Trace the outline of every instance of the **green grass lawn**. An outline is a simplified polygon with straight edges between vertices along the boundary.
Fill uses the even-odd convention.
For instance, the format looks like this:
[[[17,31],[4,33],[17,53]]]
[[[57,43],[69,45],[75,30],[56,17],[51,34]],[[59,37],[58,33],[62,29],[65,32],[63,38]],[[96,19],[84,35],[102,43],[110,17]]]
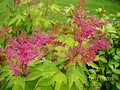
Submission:
[[[86,11],[89,11],[89,13],[95,15],[96,13],[95,9],[99,8],[103,8],[107,11],[105,13],[106,15],[113,14],[117,14],[115,13],[120,12],[120,0],[85,0],[87,1],[85,5]],[[69,4],[74,4],[74,5],[78,3],[78,0],[54,0],[54,3],[62,7],[67,7],[71,5]],[[49,16],[53,19],[58,19],[62,21],[63,23],[65,19],[66,21],[66,17],[62,15],[57,13],[58,14],[54,15],[53,14]]]
[[[86,5],[86,10],[91,11],[89,12],[94,14],[95,9],[98,8],[104,8],[105,9],[107,14],[113,13],[113,14],[117,12],[120,12],[120,0],[85,0],[87,1],[85,7]],[[61,6],[62,7],[69,6],[71,4],[77,4],[78,0],[55,0],[55,3]]]

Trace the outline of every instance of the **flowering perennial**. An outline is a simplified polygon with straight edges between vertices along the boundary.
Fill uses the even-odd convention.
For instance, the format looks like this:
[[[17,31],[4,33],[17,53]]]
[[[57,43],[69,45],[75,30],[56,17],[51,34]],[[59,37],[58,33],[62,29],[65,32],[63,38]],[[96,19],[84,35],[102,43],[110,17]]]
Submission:
[[[96,54],[98,50],[101,50],[105,48],[109,45],[110,45],[110,43],[106,37],[104,33],[99,30],[96,29],[96,27],[100,27],[108,23],[107,21],[102,21],[99,19],[93,16],[88,16],[85,14],[84,7],[84,3],[83,1],[83,6],[79,5],[78,6],[77,11],[76,9],[75,21],[78,26],[73,28],[74,32],[74,36],[77,41],[78,41],[78,45],[71,48],[70,49],[68,53],[66,53],[66,55],[70,60],[70,61],[74,62],[78,61],[86,63],[92,61],[96,58]],[[82,56],[79,59],[75,57],[78,55]],[[81,11],[78,10],[80,9]]]
[[[18,39],[13,38],[8,41],[6,49],[6,54],[8,58],[11,68],[14,74],[14,75],[18,75],[20,74],[25,75],[29,73],[29,69],[28,66],[27,66],[30,61],[35,59],[35,57],[39,57],[40,59],[44,56],[47,49],[47,47],[44,47],[44,44],[49,43],[53,42],[52,41],[48,35],[49,34],[43,34],[38,31],[34,32],[32,37],[28,38],[25,33],[23,33],[16,38]]]

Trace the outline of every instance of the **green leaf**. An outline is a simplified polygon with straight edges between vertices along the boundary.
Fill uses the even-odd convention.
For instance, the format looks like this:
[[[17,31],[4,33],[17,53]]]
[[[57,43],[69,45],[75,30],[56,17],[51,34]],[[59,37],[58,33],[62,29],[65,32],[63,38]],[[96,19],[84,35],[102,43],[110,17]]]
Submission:
[[[106,72],[106,74],[112,74],[113,73],[111,69],[107,69]]]
[[[65,43],[69,46],[73,46],[75,43],[73,38],[71,37],[73,36],[69,36],[65,39]]]
[[[108,79],[103,75],[98,75],[97,78],[99,78],[101,80],[106,81]]]
[[[4,39],[0,38],[0,46],[4,41]]]
[[[116,53],[119,57],[120,55],[120,49],[117,49]]]
[[[120,69],[113,69],[112,71],[116,74],[120,74]]]
[[[108,65],[111,69],[115,69],[114,68],[112,64],[108,64]]]
[[[119,80],[119,75],[116,74],[112,74],[112,79]]]
[[[31,70],[31,73],[26,77],[26,81],[34,80],[42,76],[44,76],[44,78],[50,77],[58,72],[58,70],[56,66],[50,61],[46,60],[43,60],[41,64],[37,65],[35,66],[37,67],[33,67]]]
[[[10,79],[8,83],[7,88],[11,87],[14,83],[16,80],[16,78],[14,77],[9,77]]]
[[[119,62],[120,61],[120,57],[116,55],[115,54],[114,59]]]
[[[36,90],[53,90],[51,86],[40,86],[35,89]]]
[[[99,51],[99,55],[104,55],[105,53],[105,51]]]
[[[97,69],[101,69],[100,68],[98,65],[93,62],[89,62],[88,64],[87,62],[87,65]]]
[[[114,64],[115,68],[116,68],[120,66],[120,63],[117,62]]]
[[[57,50],[59,52],[65,49],[63,46],[58,46],[54,48],[56,49],[54,50]]]
[[[83,84],[86,84],[87,86],[87,79],[84,73],[82,73],[84,72],[79,69],[81,68],[75,67],[71,67],[73,68],[68,68],[67,71],[67,75],[69,86],[70,89],[73,85],[75,82],[75,85],[80,89],[78,90],[83,90]]]
[[[67,84],[67,80],[65,75],[61,72],[59,72],[53,77],[53,81],[55,82],[55,90],[60,90],[62,83],[63,83]]]
[[[96,75],[96,71],[93,69],[89,69],[89,72],[95,75]]]
[[[25,78],[25,81],[29,81],[34,80],[40,77],[41,76],[41,72],[37,70],[33,71]]]
[[[39,86],[49,86],[53,84],[52,75],[51,77],[45,78],[44,77],[39,79],[36,85],[36,87]]]
[[[27,81],[26,80],[25,86],[25,90],[34,90],[37,82],[39,80],[35,79],[37,80]]]
[[[120,82],[116,82],[116,86],[119,90],[120,88]]]
[[[11,79],[8,83],[8,87],[12,87],[11,86],[13,87],[12,90],[25,90],[25,81],[23,77],[17,76],[16,77],[12,77]]]
[[[92,74],[90,75],[89,76],[90,81],[91,80],[95,80],[96,78],[96,74]]]
[[[69,90],[69,89],[68,85],[67,85],[63,83],[62,84],[60,90]]]
[[[105,57],[104,56],[100,56],[99,58],[103,63],[107,63],[107,61]]]
[[[19,15],[11,19],[9,23],[8,22],[8,26],[9,26],[17,21],[19,17]]]
[[[0,81],[4,80],[4,79],[10,75],[10,72],[7,71],[7,73],[1,73],[0,77]]]
[[[109,54],[111,54],[115,52],[115,48],[113,48],[111,47],[108,53]]]
[[[75,83],[79,90],[83,90],[83,88],[84,88],[82,83],[78,80],[76,80]]]
[[[39,80],[37,84],[37,86],[46,86],[53,85],[55,82],[55,90],[60,90],[61,87],[63,83],[66,84],[67,84],[67,80],[65,76],[62,72],[59,72],[57,73],[51,77],[45,78],[44,77]]]
[[[53,62],[46,60],[43,62],[43,66],[41,70],[42,70],[41,73],[42,71],[42,76],[44,76],[44,78],[50,77],[54,75],[60,71],[58,69]]]
[[[34,67],[38,64],[42,63],[43,62],[39,60],[39,57],[36,57],[35,59],[29,62],[28,66],[30,67]]]

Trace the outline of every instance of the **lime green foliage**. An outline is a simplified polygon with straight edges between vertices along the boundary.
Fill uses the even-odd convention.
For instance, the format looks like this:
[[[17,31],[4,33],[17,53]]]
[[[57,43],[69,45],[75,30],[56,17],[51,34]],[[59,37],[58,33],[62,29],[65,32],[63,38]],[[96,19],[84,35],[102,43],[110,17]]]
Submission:
[[[13,86],[12,90],[25,90],[25,79],[22,77],[19,76],[15,77],[11,77],[9,82],[8,83],[8,88],[12,86],[13,84]]]
[[[58,6],[52,3],[50,3],[51,1],[49,0],[49,2],[43,1],[44,2],[39,2],[36,4],[35,5],[30,2],[30,0],[26,2],[27,1],[22,1],[19,5],[15,5],[13,1],[9,0],[5,0],[0,2],[0,8],[1,6],[0,10],[1,12],[0,23],[3,26],[9,27],[7,26],[12,26],[12,29],[17,29],[21,31],[22,30],[24,30],[26,32],[32,32],[28,30],[34,29],[38,26],[40,26],[45,29],[45,28],[49,27],[52,21],[53,20],[51,20],[47,17],[49,12],[51,12],[55,13],[60,11]],[[47,7],[46,5],[47,3]],[[19,35],[19,32],[18,33]]]
[[[38,62],[37,58],[36,60],[32,62],[32,64],[30,63],[31,72],[27,77],[23,77],[17,76],[16,77],[12,76],[9,77],[10,81],[9,79],[8,84],[6,89],[8,89],[12,88],[12,90],[33,90],[33,89],[30,88],[34,88],[34,90],[43,90],[43,89],[46,90],[63,90],[63,88],[67,88],[64,90],[74,90],[76,88],[77,88],[76,90],[84,90],[84,88],[83,84],[87,85],[88,83],[87,84],[87,79],[84,73],[84,68],[83,70],[78,67],[74,67],[74,65],[72,68],[68,68],[66,74],[61,72],[55,65],[55,64],[50,61],[46,60],[46,59],[41,62],[37,63]],[[29,87],[27,86],[30,85]]]
[[[6,34],[6,38],[8,36],[16,36],[21,33],[26,31],[29,37],[32,32],[37,26],[41,26],[41,30],[47,30],[48,28],[52,28],[56,22],[56,20],[61,23],[59,20],[63,20],[63,22],[68,24],[67,28],[65,28],[65,31],[71,31],[71,32],[64,33],[63,26],[57,28],[59,28],[63,30],[60,34],[55,41],[61,42],[66,45],[60,45],[56,46],[51,44],[46,45],[49,49],[47,53],[43,59],[41,61],[37,56],[35,60],[34,60],[29,63],[30,71],[29,75],[25,76],[13,76],[11,73],[10,68],[6,65],[4,66],[0,65],[0,81],[3,81],[2,85],[0,85],[4,90],[87,90],[95,88],[93,89],[105,88],[108,90],[112,89],[113,90],[119,90],[120,88],[120,33],[120,14],[114,15],[115,18],[112,18],[112,23],[111,21],[108,25],[101,27],[101,31],[105,32],[109,38],[111,42],[111,46],[110,46],[106,49],[102,51],[99,51],[96,60],[96,62],[91,62],[86,64],[79,62],[73,63],[75,62],[69,62],[66,66],[65,64],[69,61],[64,52],[62,51],[68,51],[71,46],[77,46],[78,42],[74,40],[74,39],[73,35],[71,35],[72,30],[71,27],[74,27],[73,21],[68,20],[67,16],[68,18],[72,20],[74,16],[73,14],[74,12],[74,6],[70,7],[72,8],[60,9],[71,4],[77,4],[77,0],[43,0],[35,5],[30,4],[29,0],[27,1],[29,2],[24,2],[24,0],[22,0],[23,2],[19,5],[18,6],[11,2],[13,0],[2,0],[4,1],[0,1],[0,27],[10,27],[10,31]],[[115,13],[120,10],[119,3],[119,1],[115,0],[88,0],[86,4],[86,8],[91,12],[89,13],[94,13],[95,9],[100,7],[105,9],[107,14],[111,13]],[[4,38],[0,38],[0,44],[1,44],[5,43],[3,39]],[[68,15],[64,15],[65,19],[62,15],[61,17],[58,16],[63,14],[70,14]],[[81,58],[80,54],[79,56],[74,57],[79,59]],[[109,19],[109,15],[104,17],[105,18]],[[55,28],[56,32],[58,29]],[[50,58],[55,57],[52,59]]]
[[[36,29],[36,27],[40,26],[40,27],[43,32],[47,30],[49,28],[53,26],[53,23],[55,23],[55,20],[54,20],[49,17],[48,18],[49,14],[50,13],[54,14],[60,12],[60,7],[57,5],[51,2],[53,0],[46,2],[46,0],[45,0],[42,2],[38,1],[35,5],[30,2],[30,0],[26,1],[23,0],[19,5],[16,5],[13,1],[15,0],[2,0],[4,1],[0,1],[0,16],[1,14],[0,21],[0,32],[4,32],[3,37],[1,33],[0,34],[1,35],[0,38],[0,45],[5,46],[5,42],[9,39],[9,37],[13,36],[17,36],[23,32],[27,32],[29,35],[33,32],[32,31]],[[6,31],[3,29],[7,29]]]

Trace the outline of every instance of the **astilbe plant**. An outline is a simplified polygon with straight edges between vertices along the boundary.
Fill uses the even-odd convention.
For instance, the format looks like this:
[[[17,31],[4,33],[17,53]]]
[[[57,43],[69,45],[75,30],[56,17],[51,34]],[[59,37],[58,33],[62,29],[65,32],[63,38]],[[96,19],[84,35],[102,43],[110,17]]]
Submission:
[[[96,58],[96,55],[97,51],[101,50],[107,47],[110,43],[106,37],[106,36],[104,33],[97,29],[98,28],[108,23],[107,21],[102,21],[99,19],[93,16],[89,16],[85,13],[84,6],[85,1],[82,2],[79,0],[80,1],[77,8],[76,7],[75,20],[75,27],[73,27],[73,33],[74,31],[73,37],[74,35],[74,40],[78,42],[78,44],[77,45],[69,46],[69,50],[68,51],[64,50],[61,51],[66,55],[67,60],[68,59],[66,63],[65,61],[65,65],[69,64],[69,62],[82,62],[86,63],[92,61]],[[10,66],[15,76],[16,75],[25,75],[29,74],[29,70],[28,63],[38,57],[41,59],[44,57],[45,57],[46,51],[49,49],[46,44],[49,43],[51,43],[52,44],[54,48],[58,46],[61,46],[66,47],[66,44],[63,42],[55,41],[57,40],[56,36],[54,37],[51,32],[43,34],[41,33],[39,29],[38,28],[36,32],[33,32],[32,36],[28,38],[25,33],[23,33],[16,38],[18,39],[13,38],[9,40],[6,46],[6,54],[8,58]],[[48,60],[54,61],[57,61],[54,54],[56,51],[54,50],[50,53],[52,53],[52,57]],[[56,38],[56,40],[53,39]],[[57,57],[59,57],[58,55]]]
[[[82,62],[87,63],[91,61],[95,61],[93,60],[97,57],[96,56],[97,51],[101,50],[105,48],[109,45],[110,45],[110,43],[106,37],[105,33],[104,33],[97,29],[97,28],[101,27],[106,24],[108,23],[108,21],[104,21],[97,18],[93,16],[88,16],[85,12],[84,6],[85,2],[85,0],[82,1],[82,2],[79,0],[80,1],[77,8],[76,7],[75,22],[77,25],[77,26],[73,28],[75,40],[79,41],[78,42],[78,45],[76,46],[71,47],[68,53],[66,53],[67,57],[71,60],[69,61],[76,62],[80,62],[78,61]],[[80,55],[80,58],[79,59],[75,58],[79,55]]]
[[[47,46],[46,48],[45,44],[53,42],[52,41],[52,40],[49,36],[48,34],[43,34],[39,32],[39,30],[35,31],[37,32],[34,32],[30,38],[27,37],[25,33],[23,33],[16,38],[18,39],[12,38],[8,41],[8,42],[6,46],[6,54],[8,58],[9,63],[14,75],[25,75],[29,74],[29,70],[28,63],[32,60],[33,60],[37,57],[39,57],[39,59],[42,59],[46,53],[47,49]]]

